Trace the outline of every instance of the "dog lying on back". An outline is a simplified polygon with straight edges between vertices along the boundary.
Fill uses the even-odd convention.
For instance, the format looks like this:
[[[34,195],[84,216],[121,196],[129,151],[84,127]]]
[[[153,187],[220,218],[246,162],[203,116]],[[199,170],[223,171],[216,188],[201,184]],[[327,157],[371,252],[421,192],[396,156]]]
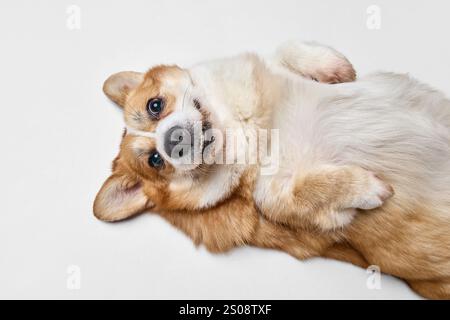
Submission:
[[[156,66],[146,73],[122,72],[113,75],[103,84],[106,95],[124,109],[126,126],[118,157],[114,160],[112,173],[99,192],[94,204],[95,216],[104,221],[119,221],[149,210],[156,212],[190,236],[196,244],[204,244],[211,252],[222,252],[244,245],[280,249],[300,259],[321,256],[346,261],[362,267],[378,265],[382,271],[403,278],[419,294],[432,298],[450,298],[450,102],[440,93],[404,75],[385,73],[375,74],[356,81],[354,69],[344,56],[330,48],[314,44],[290,43],[281,47],[273,57],[265,59],[252,53],[208,62],[186,69],[175,66]]]

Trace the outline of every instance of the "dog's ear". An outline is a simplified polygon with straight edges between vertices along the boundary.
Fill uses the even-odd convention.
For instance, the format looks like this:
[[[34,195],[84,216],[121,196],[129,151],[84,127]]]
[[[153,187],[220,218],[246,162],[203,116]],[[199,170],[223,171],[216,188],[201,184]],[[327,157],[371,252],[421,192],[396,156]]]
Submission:
[[[143,191],[143,187],[142,182],[124,175],[116,174],[110,176],[103,185],[96,197],[94,204],[94,215],[100,220],[110,222],[120,221],[141,213],[153,205]]]
[[[130,71],[124,71],[112,75],[104,82],[103,89],[104,93],[113,101],[120,106],[123,107],[125,103],[127,95],[141,83],[144,77],[143,73],[136,72]]]

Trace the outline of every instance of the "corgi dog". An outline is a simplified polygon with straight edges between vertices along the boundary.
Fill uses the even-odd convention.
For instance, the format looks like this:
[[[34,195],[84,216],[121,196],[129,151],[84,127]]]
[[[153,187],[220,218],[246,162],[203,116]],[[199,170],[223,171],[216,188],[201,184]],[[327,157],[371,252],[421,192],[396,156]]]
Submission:
[[[162,65],[154,67],[145,73],[127,71],[111,75],[104,84],[104,93],[123,109],[126,126],[119,154],[113,163],[112,174],[102,186],[94,202],[94,214],[98,219],[111,222],[126,219],[146,211],[156,212],[187,234],[197,245],[203,244],[209,251],[219,253],[244,245],[282,250],[299,259],[321,256],[346,261],[365,268],[375,264],[384,272],[404,279],[414,291],[428,298],[450,298],[450,101],[441,93],[405,75],[389,73],[377,73],[357,80],[353,67],[343,55],[331,48],[313,43],[290,42],[280,47],[272,57],[263,57],[249,53],[201,63],[190,68]],[[240,132],[241,139],[228,135],[228,131]],[[265,134],[266,140],[256,139],[260,132]]]

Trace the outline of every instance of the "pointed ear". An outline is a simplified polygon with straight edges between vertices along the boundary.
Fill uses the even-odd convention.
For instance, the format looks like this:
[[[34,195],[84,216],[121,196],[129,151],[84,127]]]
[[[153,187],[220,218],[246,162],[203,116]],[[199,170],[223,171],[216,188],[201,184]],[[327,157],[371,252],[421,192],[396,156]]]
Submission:
[[[94,214],[99,220],[111,222],[123,220],[135,215],[141,213],[153,205],[143,191],[142,182],[134,180],[122,175],[114,174],[108,178],[98,193],[94,203]]]
[[[123,107],[125,103],[127,95],[141,83],[144,77],[143,73],[136,72],[130,71],[124,71],[112,75],[104,82],[103,89],[104,93],[113,101],[120,106]]]

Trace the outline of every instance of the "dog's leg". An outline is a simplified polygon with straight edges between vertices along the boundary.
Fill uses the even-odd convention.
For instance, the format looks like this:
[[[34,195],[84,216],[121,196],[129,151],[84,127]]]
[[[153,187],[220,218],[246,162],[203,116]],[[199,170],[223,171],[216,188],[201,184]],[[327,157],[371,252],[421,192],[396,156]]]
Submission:
[[[329,234],[319,233],[306,229],[295,230],[276,224],[264,219],[261,219],[254,236],[251,244],[259,247],[277,249],[284,251],[297,258],[302,260],[314,257],[323,257],[351,263],[362,268],[366,268],[370,265],[363,256],[349,245],[345,243],[337,243],[335,238]]]
[[[191,238],[196,245],[204,245],[210,252],[221,253],[243,245],[250,245],[262,248],[279,249],[301,260],[313,257],[323,256],[328,251],[329,257],[352,262],[356,264],[357,258],[350,259],[350,253],[334,247],[336,240],[331,234],[321,233],[309,230],[295,230],[268,220],[260,216],[250,201],[238,198],[213,208],[196,212],[168,212],[160,213],[162,217],[181,230]]]
[[[370,210],[382,205],[384,201],[393,195],[393,189],[371,172],[355,166],[324,166],[289,178],[276,176],[261,176],[258,185],[263,187],[257,188],[255,192],[255,199],[263,214],[270,220],[296,227],[306,223],[326,231],[342,227],[350,223],[358,209]]]
[[[347,262],[365,269],[369,267],[370,264],[367,261],[361,254],[349,245],[344,243],[337,243],[327,249],[323,254],[322,252],[322,257],[333,259],[341,261]]]
[[[350,82],[356,80],[356,73],[352,65],[344,55],[330,47],[322,45],[316,43],[292,41],[286,43],[278,48],[274,56],[269,61],[279,70],[285,70],[295,74],[303,76],[320,82],[329,83],[335,83]]]
[[[314,257],[321,256],[326,250],[334,245],[336,241],[330,234],[314,232],[313,230],[303,229],[295,230],[285,226],[273,222],[262,217],[261,217],[252,238],[248,243],[257,247],[281,250],[293,256],[298,259],[303,260]]]

